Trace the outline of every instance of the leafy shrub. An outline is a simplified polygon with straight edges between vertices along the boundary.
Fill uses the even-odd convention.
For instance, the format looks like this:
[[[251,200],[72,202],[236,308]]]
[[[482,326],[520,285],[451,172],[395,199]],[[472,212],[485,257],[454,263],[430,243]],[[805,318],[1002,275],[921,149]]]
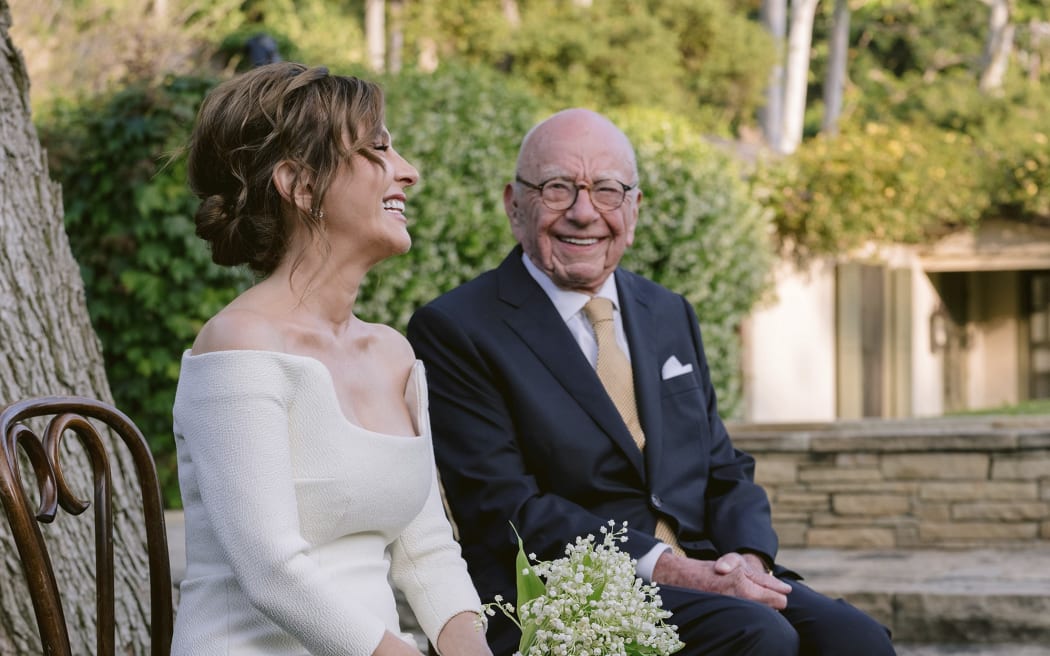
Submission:
[[[993,207],[1004,216],[1026,219],[1050,219],[1050,101],[1050,90],[1037,88],[1023,89],[1011,102],[999,102],[1000,109],[982,128],[978,137],[982,144],[981,157],[987,171],[987,181],[992,197]]]
[[[910,122],[845,123],[838,138],[819,137],[804,143],[792,158],[771,163],[762,170],[762,181],[766,203],[774,210],[776,227],[784,244],[800,255],[844,252],[867,241],[913,243],[927,241],[959,227],[973,227],[985,218],[1008,218],[1025,221],[1050,219],[1050,93],[1037,87],[1008,89],[1001,98],[979,94],[974,81],[947,74],[932,88],[922,90],[909,99]]]
[[[819,253],[844,253],[868,241],[918,243],[954,227],[975,225],[990,203],[972,138],[958,132],[871,123],[859,128],[848,127],[835,139],[820,137],[805,143],[792,158],[775,162],[763,168],[760,175],[764,201],[774,212],[774,222],[784,247],[802,257]]]
[[[736,158],[705,141],[691,123],[669,113],[648,109],[629,109],[610,113],[611,118],[624,129],[636,147],[643,196],[635,242],[625,256],[624,265],[685,296],[697,311],[703,331],[704,344],[719,402],[720,412],[725,416],[736,416],[741,409],[740,340],[737,330],[745,317],[768,288],[773,261],[771,213],[756,202]]]
[[[544,9],[524,12],[522,25],[507,44],[512,74],[529,81],[535,91],[551,99],[551,103],[558,108],[576,105],[616,107],[658,99],[663,105],[683,109],[688,106],[682,82],[685,78],[674,32],[666,27],[641,4],[616,0],[597,7],[582,7],[572,3],[548,2]],[[594,38],[594,34],[602,34],[603,38]]]
[[[116,404],[134,418],[147,437],[155,454],[167,504],[179,504],[171,420],[171,411],[182,351],[189,347],[203,322],[227,303],[252,280],[246,272],[213,266],[206,246],[194,233],[193,216],[198,204],[186,186],[185,160],[176,160],[165,168],[166,156],[185,143],[200,101],[213,81],[186,77],[170,79],[157,86],[132,86],[106,99],[82,105],[58,107],[41,128],[41,140],[48,149],[51,171],[63,186],[66,228],[85,283],[89,313],[102,343],[107,373]]]

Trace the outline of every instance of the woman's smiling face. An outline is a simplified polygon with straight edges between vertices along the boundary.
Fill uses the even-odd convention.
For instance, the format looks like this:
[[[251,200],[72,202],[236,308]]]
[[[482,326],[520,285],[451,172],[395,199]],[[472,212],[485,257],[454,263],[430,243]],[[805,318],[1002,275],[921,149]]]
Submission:
[[[406,189],[418,182],[419,172],[394,149],[389,131],[383,126],[369,147],[379,159],[379,163],[371,161],[359,153],[354,154],[350,160],[341,163],[325,195],[322,205],[325,215],[324,222],[330,239],[344,233],[354,246],[372,252],[377,261],[386,257],[406,252],[411,244],[406,213]]]

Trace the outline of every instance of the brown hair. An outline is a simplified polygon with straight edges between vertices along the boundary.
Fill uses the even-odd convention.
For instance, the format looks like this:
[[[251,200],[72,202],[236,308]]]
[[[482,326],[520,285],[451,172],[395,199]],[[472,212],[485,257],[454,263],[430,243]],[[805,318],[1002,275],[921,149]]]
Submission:
[[[213,262],[230,266],[248,264],[257,274],[268,275],[279,265],[288,250],[290,222],[284,217],[281,197],[271,178],[275,169],[282,161],[289,161],[296,172],[291,192],[307,178],[313,189],[311,212],[293,206],[300,224],[314,233],[321,229],[320,205],[339,165],[356,153],[381,166],[382,162],[370,149],[383,129],[383,94],[377,85],[354,77],[329,75],[328,68],[281,62],[255,68],[217,86],[205,97],[188,145],[188,186],[202,200],[195,217],[197,235],[210,243]]]

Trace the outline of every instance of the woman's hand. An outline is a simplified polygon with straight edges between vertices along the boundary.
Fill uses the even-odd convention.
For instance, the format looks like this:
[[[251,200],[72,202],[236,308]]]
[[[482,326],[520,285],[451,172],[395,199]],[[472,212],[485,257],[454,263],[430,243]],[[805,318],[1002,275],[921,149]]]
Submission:
[[[492,656],[492,653],[485,639],[485,634],[483,629],[477,626],[478,614],[471,612],[462,612],[452,617],[442,629],[438,637],[438,651],[443,656]]]
[[[399,638],[387,630],[381,641],[373,653],[373,656],[423,656],[418,649]]]

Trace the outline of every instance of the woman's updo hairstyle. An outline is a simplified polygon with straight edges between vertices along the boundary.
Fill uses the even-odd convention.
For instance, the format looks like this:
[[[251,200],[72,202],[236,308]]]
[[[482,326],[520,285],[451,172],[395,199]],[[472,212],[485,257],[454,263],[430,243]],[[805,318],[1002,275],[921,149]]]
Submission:
[[[370,148],[380,136],[383,125],[383,96],[379,86],[351,76],[331,76],[325,67],[308,68],[292,62],[280,62],[253,69],[215,87],[203,101],[188,147],[188,177],[190,189],[202,200],[195,217],[197,235],[210,243],[213,262],[230,266],[248,264],[257,274],[270,275],[286,255],[293,219],[311,231],[319,231],[323,219],[319,208],[339,164],[350,165],[352,155],[359,154],[381,167],[382,162]],[[308,182],[313,186],[312,207],[307,212],[290,203],[295,214],[286,218],[282,199],[271,177],[281,161],[288,161],[296,173],[291,190]]]

